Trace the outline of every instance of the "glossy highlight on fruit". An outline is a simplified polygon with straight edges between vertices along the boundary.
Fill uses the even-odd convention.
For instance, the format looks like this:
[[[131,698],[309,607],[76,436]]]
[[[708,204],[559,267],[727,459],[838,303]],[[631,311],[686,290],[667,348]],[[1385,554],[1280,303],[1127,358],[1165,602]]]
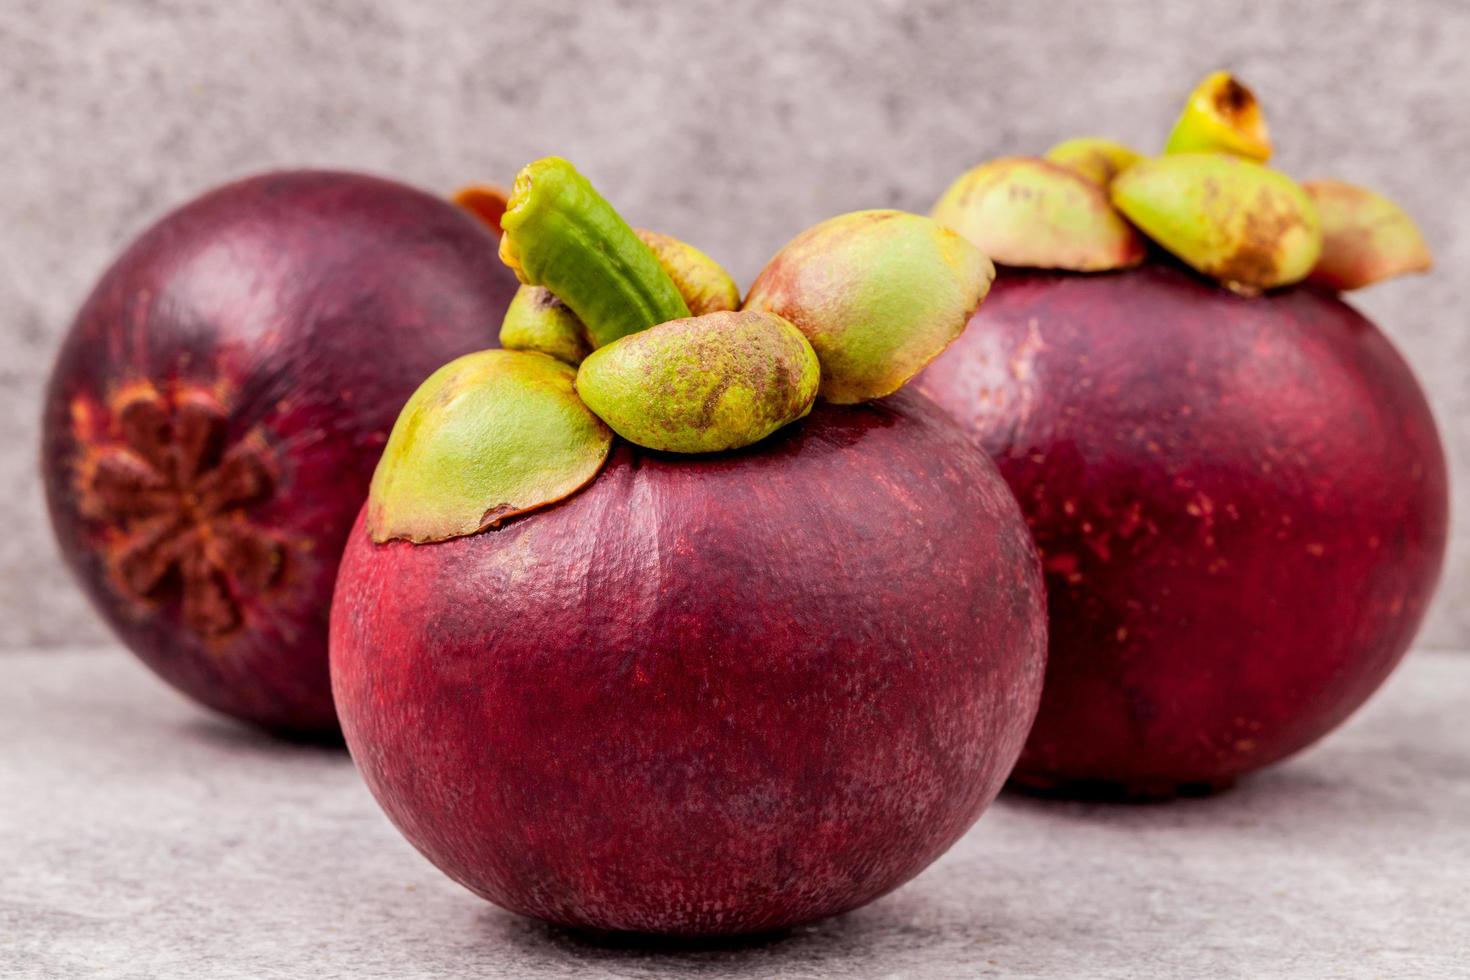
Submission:
[[[178,689],[218,711],[280,731],[317,734],[336,730],[327,674],[326,626],[337,560],[394,417],[417,383],[448,359],[490,345],[515,283],[496,259],[496,240],[480,223],[447,201],[387,180],[343,173],[292,170],[254,177],[217,189],[173,212],[137,239],[105,274],[82,307],[62,347],[45,398],[42,467],[51,518],[63,554],[110,627],[147,665]]]

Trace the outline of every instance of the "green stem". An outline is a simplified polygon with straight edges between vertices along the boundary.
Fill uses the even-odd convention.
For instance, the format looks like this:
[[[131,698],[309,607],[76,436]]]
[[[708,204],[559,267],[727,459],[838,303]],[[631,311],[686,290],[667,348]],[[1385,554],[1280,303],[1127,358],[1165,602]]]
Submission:
[[[659,323],[691,316],[673,280],[662,268],[653,251],[641,241],[629,225],[569,162],[552,156],[530,163],[516,177],[513,192],[502,220],[501,257],[525,284],[543,286],[557,296],[583,323],[594,348]]]

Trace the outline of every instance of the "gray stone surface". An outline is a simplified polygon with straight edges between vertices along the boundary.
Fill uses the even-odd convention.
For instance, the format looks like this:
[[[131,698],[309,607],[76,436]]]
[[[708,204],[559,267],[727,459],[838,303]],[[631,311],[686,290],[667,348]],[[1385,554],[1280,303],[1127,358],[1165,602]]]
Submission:
[[[450,882],[413,851],[380,814],[343,751],[280,743],[207,716],[168,693],[121,650],[17,652],[5,659],[0,699],[0,977],[118,980],[325,978],[599,978],[614,977],[871,978],[1348,978],[1462,979],[1470,969],[1470,731],[1470,657],[1417,652],[1361,715],[1319,747],[1216,798],[1143,806],[1061,803],[1004,795],[965,839],[917,880],[863,910],[782,936],[703,947],[589,940],[501,912]]]
[[[64,579],[49,542],[34,474],[35,420],[44,373],[70,315],[112,253],[167,208],[218,182],[269,166],[330,165],[377,171],[445,191],[470,178],[508,179],[522,162],[552,151],[573,158],[640,223],[691,239],[724,260],[747,283],[767,255],[803,226],[842,210],[889,205],[924,210],[954,175],[991,154],[1040,151],[1057,139],[1089,131],[1110,134],[1145,148],[1158,146],[1185,91],[1209,68],[1233,67],[1264,97],[1286,169],[1302,176],[1334,175],[1370,184],[1401,200],[1422,222],[1441,262],[1438,276],[1380,286],[1359,301],[1400,344],[1425,381],[1456,465],[1458,512],[1470,505],[1470,193],[1470,122],[1463,99],[1470,86],[1470,5],[1461,0],[1240,0],[1222,5],[1143,0],[1030,3],[950,0],[768,4],[736,0],[510,3],[317,0],[219,4],[158,0],[6,0],[0,13],[0,407],[0,648],[97,641],[103,632]],[[1461,525],[1438,606],[1420,641],[1432,646],[1470,647],[1470,539]]]

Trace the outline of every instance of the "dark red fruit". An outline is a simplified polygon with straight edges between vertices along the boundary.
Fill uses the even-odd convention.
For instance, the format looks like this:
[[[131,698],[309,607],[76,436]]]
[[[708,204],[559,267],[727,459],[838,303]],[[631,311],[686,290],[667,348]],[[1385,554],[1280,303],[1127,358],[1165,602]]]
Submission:
[[[986,458],[926,399],[903,392],[881,403],[826,407],[746,451],[709,456],[668,456],[619,444],[603,473],[578,495],[498,529],[433,545],[374,544],[361,522],[350,537],[338,582],[331,633],[334,688],[349,746],[376,797],[403,833],[450,876],[507,909],[567,925],[680,934],[740,933],[776,928],[852,909],[915,876],[967,829],[997,792],[1023,742],[1041,686],[1045,629],[1039,566],[1016,505]]]
[[[1407,366],[1374,326],[1335,296],[1304,287],[1243,299],[1168,265],[1150,265],[1128,273],[1088,276],[1006,270],[958,343],[923,374],[918,385],[976,433],[1019,498],[1042,553],[1049,592],[1050,659],[1042,707],[1014,778],[1024,785],[1075,790],[1100,786],[1138,795],[1167,795],[1193,783],[1215,788],[1302,749],[1341,722],[1380,685],[1407,649],[1435,585],[1446,541],[1447,493],[1444,457],[1427,405]]]
[[[424,376],[455,355],[492,345],[515,281],[496,258],[497,241],[478,221],[448,202],[389,181],[338,172],[282,172],[249,179],[216,190],[172,213],[139,238],[104,276],[81,310],[61,351],[46,399],[42,466],[53,523],[64,554],[99,610],[130,648],[165,680],[212,708],[274,729],[309,732],[335,729],[327,670],[326,621],[338,557],[396,413]]]

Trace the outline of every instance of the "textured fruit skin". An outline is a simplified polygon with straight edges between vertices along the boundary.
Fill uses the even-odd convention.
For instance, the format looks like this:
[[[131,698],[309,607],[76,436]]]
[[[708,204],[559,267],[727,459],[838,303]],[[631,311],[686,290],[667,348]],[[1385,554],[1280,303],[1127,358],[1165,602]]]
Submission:
[[[1044,671],[1045,621],[1040,567],[1019,511],[992,465],[932,403],[906,392],[879,403],[848,408],[819,404],[810,416],[745,451],[709,456],[670,456],[619,444],[599,479],[567,501],[492,531],[433,545],[373,544],[359,524],[345,551],[332,616],[332,679],[348,745],[375,796],[407,838],[451,877],[506,909],[571,926],[688,935],[758,932],[841,912],[881,895],[918,873],[966,830],[1000,789],[1031,723]]]
[[[63,553],[101,614],[129,647],[167,682],[218,711],[277,730],[307,733],[335,730],[327,668],[328,611],[337,560],[393,421],[407,397],[432,370],[461,353],[494,345],[500,319],[516,285],[513,276],[498,262],[494,235],[458,207],[398,183],[354,174],[304,171],[267,174],[224,186],[171,213],[135,241],[106,273],[82,307],[63,345],[45,399],[42,466],[52,520]],[[195,533],[194,496],[168,489],[164,515],[132,488],[102,487],[94,479],[102,456],[155,482],[173,480],[174,454],[185,442],[184,404],[204,405],[210,444],[198,451],[203,470],[224,471],[232,453],[246,452],[249,473],[234,472],[236,487],[211,505],[207,534]],[[171,540],[184,550],[158,556],[156,581],[130,586],[122,569],[158,520],[182,514],[182,529]],[[128,438],[121,418],[139,397],[165,420],[155,445]],[[247,543],[222,553],[220,541]],[[139,582],[156,577],[133,568]],[[242,571],[242,554],[256,567]]]
[[[1044,557],[1051,619],[1050,660],[1042,707],[1014,778],[1025,785],[1066,790],[1105,788],[1139,796],[1168,795],[1193,783],[1215,788],[1298,751],[1340,723],[1378,687],[1405,653],[1433,591],[1446,543],[1447,492],[1444,456],[1428,407],[1406,364],[1372,324],[1331,294],[1301,287],[1256,298],[1238,297],[1173,266],[1156,264],[1121,274],[1081,277],[1007,270],[960,340],[915,382],[977,435],[1017,495]]]

